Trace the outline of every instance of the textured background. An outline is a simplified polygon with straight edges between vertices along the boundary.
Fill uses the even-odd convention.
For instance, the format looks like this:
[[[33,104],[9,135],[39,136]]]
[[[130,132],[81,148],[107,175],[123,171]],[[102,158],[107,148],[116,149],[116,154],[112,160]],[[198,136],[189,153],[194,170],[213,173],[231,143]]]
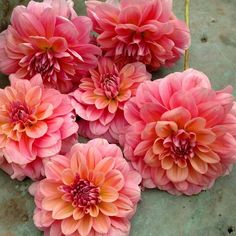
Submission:
[[[196,196],[188,197],[181,196],[181,197],[172,196],[164,192],[153,190],[147,190],[142,195],[142,200],[139,205],[137,213],[132,222],[132,227],[131,236],[221,236],[236,236],[236,167],[231,175],[219,179],[213,188]],[[236,0],[192,0],[191,7],[191,26],[192,36],[191,59],[191,66],[206,73],[212,82],[214,87],[218,89],[230,84],[236,87]],[[34,205],[33,200],[26,190],[31,182],[27,180],[23,182],[12,181],[7,175],[0,171],[0,236],[41,236],[42,234],[33,225],[32,218]],[[0,31],[6,28],[13,7],[18,4],[26,4],[28,0],[0,0]],[[184,6],[184,0],[173,0],[174,4],[174,11],[178,17],[183,18]],[[159,78],[173,71],[182,71],[183,63],[181,60],[177,65],[169,70],[165,69],[155,74],[154,78]],[[85,13],[84,4],[84,0],[75,0],[75,5],[80,15]],[[7,78],[0,74],[0,83],[2,87],[7,83]]]

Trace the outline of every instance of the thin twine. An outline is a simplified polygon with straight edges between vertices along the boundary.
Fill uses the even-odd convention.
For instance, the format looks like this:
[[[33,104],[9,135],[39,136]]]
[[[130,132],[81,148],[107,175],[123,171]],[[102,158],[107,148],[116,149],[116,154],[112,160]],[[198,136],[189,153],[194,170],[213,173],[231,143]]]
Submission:
[[[190,0],[185,0],[185,21],[188,27],[189,29],[190,27]],[[185,49],[184,62],[184,70],[188,69],[190,64],[190,53],[188,48],[186,51]]]

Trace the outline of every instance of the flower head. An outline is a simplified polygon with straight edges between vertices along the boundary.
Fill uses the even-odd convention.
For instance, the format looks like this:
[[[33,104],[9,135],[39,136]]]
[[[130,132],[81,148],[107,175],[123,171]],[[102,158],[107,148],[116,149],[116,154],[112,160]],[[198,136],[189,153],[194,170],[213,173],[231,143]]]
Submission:
[[[106,138],[112,142],[117,142],[119,139],[119,134],[124,132],[125,120],[124,121],[123,109],[124,105],[131,97],[135,95],[138,85],[144,81],[149,80],[151,76],[146,70],[145,66],[141,63],[132,63],[127,65],[120,69],[116,66],[112,60],[107,58],[101,58],[99,61],[98,68],[90,70],[90,77],[81,79],[81,83],[76,91],[72,94],[72,104],[76,111],[77,115],[81,117],[84,120],[79,121],[79,133],[89,138],[100,137]]]
[[[182,73],[174,73],[169,75],[163,79],[151,82],[145,82],[138,88],[136,96],[129,101],[125,106],[125,117],[129,124],[125,138],[125,156],[130,159],[133,165],[141,174],[143,178],[143,186],[150,188],[157,187],[174,194],[179,194],[183,193],[189,195],[197,193],[212,186],[216,178],[229,172],[231,168],[232,164],[236,162],[236,111],[236,104],[232,95],[232,88],[230,87],[220,91],[214,91],[211,87],[209,80],[203,73],[190,69]]]
[[[42,82],[41,76],[39,74],[33,77],[31,81],[25,80],[21,80],[14,78],[11,79],[11,85],[4,89],[0,89],[0,150],[3,154],[0,161],[0,166],[10,174],[14,178],[22,179],[27,176],[33,179],[39,178],[43,174],[42,163],[42,158],[58,154],[62,149],[66,152],[75,139],[76,133],[78,128],[74,118],[75,116],[68,96],[60,94],[57,90],[44,88]]]
[[[45,85],[58,89],[64,93],[70,92],[78,82],[81,77],[86,74],[89,69],[95,67],[97,63],[96,55],[100,54],[100,49],[94,45],[90,44],[90,32],[92,28],[92,22],[88,17],[82,16],[77,16],[73,8],[73,2],[70,0],[45,0],[39,3],[31,0],[27,7],[23,6],[17,6],[12,13],[11,24],[8,29],[0,34],[0,71],[6,74],[16,73],[17,78],[23,78],[30,79],[36,74],[40,73],[43,79]]]
[[[123,236],[128,235],[130,227],[130,219],[136,211],[136,205],[140,198],[140,191],[139,184],[141,180],[141,176],[135,171],[130,166],[123,157],[122,153],[118,146],[109,143],[105,140],[101,139],[96,139],[84,144],[75,144],[67,155],[53,158],[47,163],[45,170],[46,178],[43,180],[31,186],[30,191],[35,197],[36,207],[34,217],[34,221],[37,227],[44,231],[50,236],[56,235],[55,232],[59,235],[77,236],[98,235],[118,235]]]
[[[97,39],[98,43],[106,53],[106,56],[114,58],[116,62],[123,65],[132,62],[140,61],[147,65],[150,70],[155,70],[162,66],[170,66],[175,63],[189,46],[190,44],[190,34],[189,30],[184,22],[176,18],[172,11],[172,0],[151,0],[147,1],[143,0],[121,0],[119,4],[118,1],[109,0],[104,3],[92,0],[86,2],[88,15],[92,20],[94,24],[94,29],[99,35]]]

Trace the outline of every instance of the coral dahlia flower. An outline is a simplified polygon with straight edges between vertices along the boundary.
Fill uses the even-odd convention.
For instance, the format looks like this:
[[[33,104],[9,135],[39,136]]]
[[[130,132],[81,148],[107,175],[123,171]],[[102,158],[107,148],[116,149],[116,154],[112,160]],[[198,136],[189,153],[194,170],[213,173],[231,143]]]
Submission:
[[[27,7],[23,6],[17,6],[13,11],[11,19],[11,24],[5,31],[0,34],[0,72],[7,74],[15,73],[18,78],[31,79],[35,74],[40,73],[43,79],[45,85],[58,89],[64,93],[71,91],[73,87],[77,84],[81,76],[86,74],[89,69],[97,66],[97,55],[100,54],[100,50],[97,46],[90,44],[90,32],[92,28],[92,22],[87,16],[77,16],[73,8],[73,1],[69,0],[45,0],[41,2],[30,1]]]
[[[135,171],[131,167],[123,157],[122,153],[118,146],[109,143],[103,139],[96,139],[84,144],[75,144],[67,155],[53,158],[48,162],[45,168],[46,178],[30,187],[30,191],[35,197],[36,208],[34,214],[34,222],[37,227],[45,232],[45,235],[54,236],[58,235],[75,236],[93,236],[97,235],[110,236],[128,236],[130,228],[130,220],[136,210],[136,205],[140,198],[140,188],[141,176]]]
[[[156,70],[162,66],[170,66],[175,63],[189,46],[190,44],[190,34],[189,30],[184,22],[176,18],[172,11],[172,0],[121,0],[120,3],[117,1],[109,0],[104,3],[99,1],[89,0],[86,2],[88,15],[92,20],[94,24],[94,31],[98,32],[97,42],[106,53],[106,56],[114,58],[117,63],[126,64],[132,62],[140,61],[147,65],[150,70]]]
[[[81,83],[76,91],[72,95],[72,106],[76,109],[76,114],[82,118],[79,122],[79,134],[88,138],[101,137],[105,138],[110,142],[118,142],[120,136],[125,131],[124,128],[126,123],[124,118],[123,109],[124,105],[131,97],[135,95],[138,86],[142,82],[151,78],[151,75],[146,70],[145,66],[140,62],[128,64],[119,70],[112,60],[107,58],[101,58],[99,61],[98,68],[90,70],[90,77],[81,79]]]
[[[143,185],[148,188],[152,188],[156,187],[167,191],[173,194],[184,194],[189,195],[198,193],[202,190],[210,188],[218,177],[228,173],[231,169],[232,164],[236,162],[236,104],[232,95],[232,88],[228,87],[220,91],[213,90],[207,77],[202,72],[190,69],[182,73],[174,73],[169,75],[163,79],[151,82],[145,82],[138,88],[136,96],[126,103],[124,110],[125,117],[129,124],[125,138],[125,147],[124,151],[125,155],[132,163],[135,169],[139,171],[143,178]]]
[[[4,89],[0,89],[0,150],[1,154],[0,161],[0,167],[8,173],[11,177],[21,180],[26,176],[35,179],[39,178],[44,173],[42,159],[58,154],[62,150],[66,151],[73,145],[78,127],[75,121],[75,116],[68,96],[60,93],[57,90],[44,88],[40,74],[33,77],[31,81],[12,78],[11,85]]]

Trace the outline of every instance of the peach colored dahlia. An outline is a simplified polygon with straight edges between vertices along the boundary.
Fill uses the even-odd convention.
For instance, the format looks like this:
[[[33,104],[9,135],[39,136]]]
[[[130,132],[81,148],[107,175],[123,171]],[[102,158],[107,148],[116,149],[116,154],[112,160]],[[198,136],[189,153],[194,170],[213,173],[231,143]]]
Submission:
[[[0,89],[0,154],[0,167],[8,173],[11,177],[21,180],[26,176],[36,180],[44,174],[43,165],[43,159],[59,153],[61,150],[65,152],[73,145],[78,127],[75,121],[75,116],[68,96],[60,94],[57,90],[44,88],[40,74],[33,77],[31,81],[12,78],[11,85],[4,89]]]
[[[130,228],[130,220],[136,210],[136,205],[140,198],[140,190],[139,185],[141,181],[141,176],[135,171],[131,167],[123,157],[122,153],[118,146],[109,143],[103,139],[90,140],[87,144],[75,144],[67,155],[53,158],[48,162],[45,168],[46,178],[30,187],[30,191],[35,197],[36,208],[34,214],[34,221],[36,226],[40,229],[44,231],[45,235],[54,236],[128,236]]]
[[[151,82],[145,82],[138,88],[136,96],[126,103],[124,110],[125,117],[129,124],[125,138],[125,147],[124,152],[126,157],[131,160],[132,164],[141,174],[143,178],[143,185],[148,188],[152,188],[156,187],[167,191],[173,194],[184,194],[189,195],[198,193],[202,190],[210,188],[218,177],[228,173],[231,169],[232,164],[236,162],[236,104],[232,95],[232,88],[228,87],[220,91],[213,90],[207,77],[202,72],[190,69],[182,73],[174,73],[169,75],[163,79]]]
[[[92,27],[92,22],[87,16],[78,16],[73,9],[73,1],[69,0],[45,0],[41,2],[30,1],[27,7],[23,6],[17,6],[12,13],[11,24],[5,31],[0,34],[0,72],[7,74],[16,73],[17,78],[24,78],[28,79],[32,78],[35,74],[40,73],[43,79],[45,85],[58,89],[64,93],[69,92],[78,82],[81,76],[86,74],[89,69],[95,67],[97,63],[97,55],[100,54],[100,50],[97,46],[90,44],[90,34]]]
[[[134,96],[140,83],[151,78],[151,75],[147,72],[145,67],[143,64],[138,62],[125,65],[123,68],[119,69],[117,67],[111,59],[105,58],[101,58],[99,61],[98,68],[90,70],[90,77],[81,79],[81,83],[76,91],[72,95],[72,105],[75,109],[77,115],[83,119],[79,121],[79,134],[88,138],[101,137],[105,138],[110,142],[118,142],[120,136],[125,132],[124,128],[126,124],[123,112],[124,105],[130,98]]]
[[[176,18],[172,11],[172,0],[121,0],[120,2],[112,0],[109,0],[104,3],[99,1],[89,0],[86,2],[88,15],[92,20],[94,24],[94,31],[98,33],[97,42],[106,53],[106,56],[114,58],[117,63],[126,64],[132,62],[140,61],[147,65],[150,70],[156,70],[162,66],[170,66],[175,63],[189,46],[190,44],[190,34],[189,30],[184,22]]]

